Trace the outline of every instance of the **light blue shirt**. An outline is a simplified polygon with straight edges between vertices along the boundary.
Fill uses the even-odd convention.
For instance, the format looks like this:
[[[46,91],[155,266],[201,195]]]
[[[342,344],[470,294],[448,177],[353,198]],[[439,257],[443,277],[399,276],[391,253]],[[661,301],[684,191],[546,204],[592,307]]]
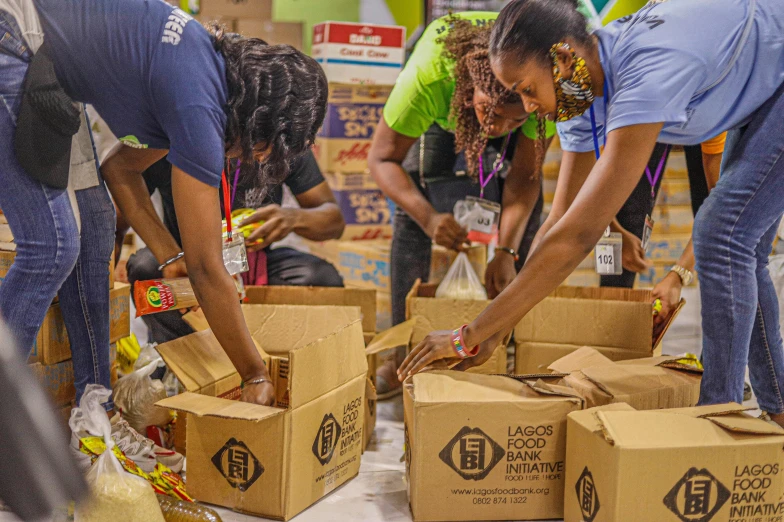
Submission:
[[[630,125],[663,122],[664,126],[659,138],[660,142],[679,145],[699,144],[723,132],[746,124],[757,109],[770,98],[784,81],[784,0],[670,0],[647,5],[635,14],[621,19],[594,33],[599,38],[599,53],[610,94],[608,111],[601,96],[593,102],[601,142],[605,124],[607,132]],[[594,151],[589,111],[583,115],[557,125],[563,150],[575,152]]]

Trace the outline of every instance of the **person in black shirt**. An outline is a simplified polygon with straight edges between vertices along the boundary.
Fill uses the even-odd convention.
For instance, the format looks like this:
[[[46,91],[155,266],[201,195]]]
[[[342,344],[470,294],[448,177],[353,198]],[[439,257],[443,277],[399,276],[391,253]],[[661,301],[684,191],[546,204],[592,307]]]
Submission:
[[[242,177],[237,186],[233,208],[257,208],[252,220],[265,222],[248,241],[264,238],[267,285],[323,286],[343,286],[343,279],[331,264],[315,256],[286,247],[268,248],[272,244],[283,239],[293,232],[305,238],[317,241],[340,238],[345,225],[341,212],[330,189],[325,181],[312,153],[308,152],[293,165],[291,173],[284,182],[291,190],[301,208],[281,207],[283,199],[283,188],[281,184],[266,192],[252,177]],[[163,202],[164,223],[179,245],[180,237],[172,196],[171,166],[164,157],[144,172],[144,176],[150,195],[157,189]],[[183,320],[180,310],[149,315],[142,317],[150,330],[150,341],[158,343],[166,342],[191,333],[193,329]],[[132,285],[137,281],[160,278],[159,263],[148,248],[143,248],[130,257],[127,264],[128,280]],[[118,210],[116,245],[118,257],[128,227]],[[262,247],[248,247],[249,261],[253,273],[254,251]],[[254,284],[257,278],[250,279],[244,274],[245,284]]]

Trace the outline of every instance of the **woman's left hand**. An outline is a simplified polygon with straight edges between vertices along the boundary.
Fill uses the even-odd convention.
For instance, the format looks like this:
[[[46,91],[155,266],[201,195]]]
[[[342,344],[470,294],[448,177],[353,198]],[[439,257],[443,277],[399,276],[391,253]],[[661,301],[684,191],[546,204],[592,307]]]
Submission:
[[[681,299],[682,287],[682,281],[676,272],[671,272],[653,288],[653,298],[661,301],[662,305],[662,309],[654,318],[654,323],[655,327],[659,327],[666,322],[677,307]]]

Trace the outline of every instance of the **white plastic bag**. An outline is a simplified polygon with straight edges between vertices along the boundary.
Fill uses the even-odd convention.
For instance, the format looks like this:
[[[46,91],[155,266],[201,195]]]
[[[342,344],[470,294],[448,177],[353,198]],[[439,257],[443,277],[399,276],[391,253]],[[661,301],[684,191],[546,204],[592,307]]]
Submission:
[[[113,452],[114,442],[111,436],[111,426],[105,410],[101,405],[111,394],[110,390],[98,385],[88,385],[80,403],[81,415],[71,417],[71,429],[86,428],[92,433],[100,433],[107,448],[97,459],[86,476],[91,494],[87,500],[76,507],[74,522],[108,522],[112,521],[135,522],[165,522],[152,486],[145,480],[125,472],[122,466]]]
[[[156,402],[167,398],[167,393],[164,384],[159,380],[149,378],[163,362],[159,356],[146,365],[119,379],[114,387],[114,402],[121,412],[124,419],[139,433],[146,434],[148,426],[157,426],[162,428],[171,422],[172,417],[169,411],[155,406]]]
[[[466,253],[460,252],[456,258],[443,280],[438,287],[436,291],[436,298],[442,298],[469,300],[487,300],[487,294],[485,289],[470,262]]]

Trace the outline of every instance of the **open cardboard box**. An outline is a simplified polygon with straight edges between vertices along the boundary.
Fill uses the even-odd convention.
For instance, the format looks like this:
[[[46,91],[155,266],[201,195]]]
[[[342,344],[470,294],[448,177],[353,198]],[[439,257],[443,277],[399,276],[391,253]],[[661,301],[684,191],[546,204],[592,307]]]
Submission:
[[[376,371],[379,364],[379,354],[390,349],[409,344],[415,321],[407,321],[388,330],[377,334],[366,331],[371,322],[375,329],[375,291],[363,289],[351,289],[316,287],[252,287],[247,287],[249,299],[255,301],[270,300],[275,304],[330,305],[334,308],[343,308],[342,314],[343,320],[354,320],[361,317],[365,340],[369,342],[365,351],[368,365],[368,375],[366,385],[364,448],[369,444],[375,428],[376,418]],[[277,386],[277,381],[287,379],[288,363],[277,357],[270,357],[268,366],[281,401],[285,403],[285,387]],[[198,332],[209,328],[202,311],[187,313],[183,318]],[[253,311],[252,305],[243,305],[247,323],[257,328],[266,315]],[[186,452],[182,428],[178,426],[175,438],[177,451]],[[233,371],[233,367],[229,361],[225,371]],[[186,390],[201,393],[196,389],[192,389],[186,386]],[[269,288],[282,290],[279,292],[270,292]],[[350,304],[356,304],[360,306],[346,306]],[[178,350],[175,344],[171,349]],[[217,350],[223,350],[217,345]]]
[[[418,279],[414,284],[406,298],[406,319],[416,319],[410,345],[412,349],[425,338],[431,331],[453,329],[474,320],[492,301],[486,300],[466,300],[435,298],[437,284],[423,283]],[[507,351],[508,337],[496,349],[491,358],[482,365],[468,370],[472,373],[493,374],[507,374]]]
[[[636,522],[693,521],[773,522],[782,518],[781,498],[784,491],[784,430],[743,413],[744,408],[736,404],[654,411],[637,411],[627,404],[615,404],[573,413],[568,415],[565,502],[565,522],[601,522],[632,521]]]
[[[432,371],[415,375],[404,384],[404,402],[406,433],[406,463],[409,501],[415,521],[520,520],[556,519],[563,517],[563,503],[566,444],[566,420],[568,413],[583,409],[583,401],[574,391],[556,383],[559,376],[524,376],[515,378],[450,371]]]
[[[258,406],[190,391],[156,403],[161,407],[187,414],[188,492],[201,501],[260,516],[288,520],[358,474],[363,442],[367,364],[359,309],[354,307],[316,307],[245,305],[243,309],[253,338],[272,361],[286,359],[288,368],[285,390],[288,408]],[[210,332],[200,332],[177,340],[192,344],[193,351],[176,350],[168,343],[157,347],[163,358],[185,385],[216,392],[230,386],[239,378],[228,370],[226,353],[208,350],[204,339],[214,338]]]
[[[654,327],[651,303],[653,298],[650,290],[607,288],[565,287],[559,288],[552,294],[534,307],[517,325],[514,332],[516,348],[515,373],[522,374],[544,372],[551,363],[585,346],[595,347],[603,356],[616,361],[650,357],[654,355],[669,327],[685,304],[683,299],[664,327],[654,334]]]
[[[548,369],[558,374],[567,374],[563,379],[563,383],[573,389],[585,400],[587,408],[602,406],[615,403],[626,403],[638,410],[643,410],[690,407],[696,406],[699,398],[702,370],[677,362],[681,358],[676,356],[635,359],[616,363],[590,348],[584,347],[549,365]]]

